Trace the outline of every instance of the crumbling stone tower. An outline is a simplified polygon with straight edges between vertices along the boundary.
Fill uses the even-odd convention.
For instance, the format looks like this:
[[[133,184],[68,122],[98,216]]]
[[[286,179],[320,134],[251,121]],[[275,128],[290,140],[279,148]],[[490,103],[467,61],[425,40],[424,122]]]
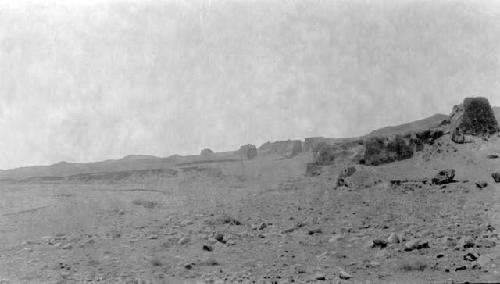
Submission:
[[[499,131],[499,127],[493,111],[487,99],[483,97],[476,97],[474,98],[465,98],[463,104],[454,106],[452,113],[450,116],[450,130],[452,134],[456,136],[463,135],[486,135],[495,133]]]

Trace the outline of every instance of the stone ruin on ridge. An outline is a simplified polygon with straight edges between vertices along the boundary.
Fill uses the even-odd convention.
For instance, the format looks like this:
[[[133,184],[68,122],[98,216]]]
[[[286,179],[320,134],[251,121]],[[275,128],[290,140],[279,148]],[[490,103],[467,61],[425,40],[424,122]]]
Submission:
[[[483,97],[476,97],[472,98],[465,98],[462,104],[454,106],[449,119],[451,138],[455,143],[465,143],[465,135],[472,135],[476,136],[492,134],[498,132],[499,127],[493,111],[487,99]]]

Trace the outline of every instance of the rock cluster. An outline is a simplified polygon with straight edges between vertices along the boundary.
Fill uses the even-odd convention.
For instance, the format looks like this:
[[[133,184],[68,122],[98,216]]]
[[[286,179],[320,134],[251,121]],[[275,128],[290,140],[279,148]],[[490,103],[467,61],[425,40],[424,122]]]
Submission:
[[[440,129],[431,129],[413,133],[409,133],[405,135],[396,135],[389,137],[369,137],[364,142],[365,149],[364,158],[360,160],[360,164],[373,165],[378,165],[402,160],[412,158],[415,152],[419,152],[423,150],[425,145],[433,145],[437,139],[444,135],[444,132]]]

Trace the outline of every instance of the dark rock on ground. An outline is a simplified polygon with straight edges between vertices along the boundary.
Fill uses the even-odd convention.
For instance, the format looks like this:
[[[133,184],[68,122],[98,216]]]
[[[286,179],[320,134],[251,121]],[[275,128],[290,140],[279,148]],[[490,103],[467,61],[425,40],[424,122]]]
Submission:
[[[487,157],[489,159],[495,159],[499,158],[499,155],[495,154],[488,154]]]
[[[453,169],[445,169],[447,170],[442,170],[437,173],[432,179],[432,183],[435,184],[441,185],[442,184],[447,184],[453,182],[453,178],[455,177],[455,170]]]
[[[500,173],[498,172],[494,173],[491,174],[492,177],[496,183],[500,183]]]
[[[421,249],[425,248],[429,248],[429,244],[427,240],[415,239],[414,239],[405,243],[405,251],[409,251]]]
[[[488,183],[485,181],[484,181],[480,180],[482,181],[477,181],[476,184],[476,186],[480,189],[484,188],[488,186]]]
[[[379,239],[376,239],[372,240],[372,242],[371,247],[374,248],[383,248],[387,247],[388,243],[386,240]]]
[[[468,236],[464,237],[463,237],[458,241],[457,246],[457,247],[462,248],[471,248],[475,246],[475,243],[472,237]]]

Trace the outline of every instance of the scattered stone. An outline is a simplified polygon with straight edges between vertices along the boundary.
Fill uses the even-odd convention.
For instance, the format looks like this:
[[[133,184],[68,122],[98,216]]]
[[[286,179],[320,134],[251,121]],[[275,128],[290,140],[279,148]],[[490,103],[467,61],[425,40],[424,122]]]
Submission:
[[[314,277],[315,280],[325,281],[326,279],[326,275],[323,273],[319,272],[315,274]]]
[[[224,239],[224,235],[221,233],[216,233],[214,236],[214,238],[215,240],[224,244],[227,242]]]
[[[322,230],[319,228],[315,229],[313,229],[308,231],[308,233],[309,235],[320,234],[322,233]]]
[[[456,268],[455,267],[455,271],[460,271],[465,270],[468,268],[465,266],[460,266]]]
[[[463,259],[469,261],[476,261],[479,257],[480,255],[476,252],[471,252],[467,253],[467,254],[463,256]]]
[[[443,184],[447,184],[453,182],[453,178],[455,177],[455,170],[453,169],[446,169],[438,172],[432,179],[432,183],[435,184],[441,185]]]
[[[296,267],[295,265],[295,272],[299,274],[301,274],[306,273],[306,269],[305,267],[301,265],[297,265]]]
[[[69,243],[64,245],[60,248],[67,250],[72,249],[72,245],[73,244]]]
[[[496,183],[500,183],[500,173],[498,172],[494,172],[496,173],[492,173],[491,175],[494,180]]]
[[[372,240],[372,242],[371,247],[374,248],[383,248],[387,247],[388,243],[386,240],[379,239],[376,239]]]
[[[203,245],[203,247],[202,247],[204,251],[212,252],[213,251],[213,247],[209,245]]]
[[[264,230],[267,226],[267,224],[263,222],[264,223],[262,223],[256,228],[259,230]]]
[[[400,243],[402,240],[401,235],[400,237],[397,233],[393,232],[393,234],[392,232],[388,238],[388,243],[394,244],[395,243]]]
[[[489,159],[495,159],[499,158],[499,155],[495,154],[488,154],[487,157]]]
[[[463,237],[458,241],[457,246],[459,248],[472,248],[476,245],[475,244],[473,240],[472,237],[468,236],[464,237]]]
[[[184,245],[189,243],[190,242],[190,238],[188,237],[182,237],[182,238],[178,240],[177,244],[180,245]]]
[[[184,264],[184,268],[187,270],[191,270],[195,264],[196,263],[189,263],[185,265]]]
[[[429,248],[429,244],[427,240],[415,239],[414,239],[405,243],[405,251],[409,251],[426,248]]]
[[[339,267],[338,266],[339,272],[339,278],[344,280],[348,280],[349,279],[353,277],[343,269]]]
[[[491,248],[496,246],[496,241],[489,239],[483,239],[479,241],[478,246],[487,248]]]
[[[345,238],[341,235],[336,235],[332,237],[329,240],[330,243],[332,243],[345,240]],[[371,244],[370,245],[371,247]]]
[[[482,189],[488,186],[488,183],[485,181],[481,180],[476,182],[476,186],[480,189]]]

